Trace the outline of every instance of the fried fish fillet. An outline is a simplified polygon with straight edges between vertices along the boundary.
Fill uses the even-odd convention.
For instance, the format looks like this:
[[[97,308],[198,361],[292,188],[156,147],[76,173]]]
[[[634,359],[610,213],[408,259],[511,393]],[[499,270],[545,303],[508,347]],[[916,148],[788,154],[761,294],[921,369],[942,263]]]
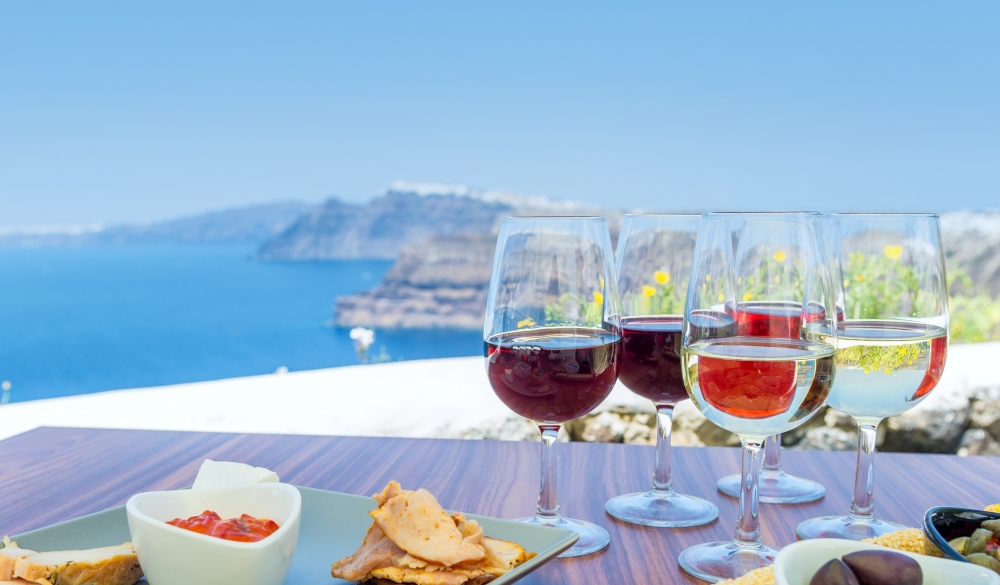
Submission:
[[[354,581],[364,581],[378,585],[395,584],[432,585],[483,585],[535,556],[514,543],[483,536],[482,526],[460,513],[448,514],[427,490],[405,491],[395,482],[390,482],[382,493],[373,495],[380,508],[370,513],[374,520],[358,550],[352,555],[334,563],[331,573],[334,577]]]
[[[482,560],[486,554],[481,542],[482,534],[481,528],[465,536],[432,494],[423,489],[412,492],[398,490],[398,483],[394,486],[392,482],[382,494],[383,498],[389,492],[400,492],[385,499],[384,503],[370,514],[388,538],[413,556],[448,567],[464,562]]]

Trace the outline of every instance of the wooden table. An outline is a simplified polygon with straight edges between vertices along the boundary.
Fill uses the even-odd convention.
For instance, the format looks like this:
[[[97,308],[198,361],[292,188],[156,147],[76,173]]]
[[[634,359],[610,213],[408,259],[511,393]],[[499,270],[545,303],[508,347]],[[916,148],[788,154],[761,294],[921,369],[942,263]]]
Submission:
[[[539,444],[511,442],[259,435],[41,428],[0,442],[0,534],[15,534],[123,504],[133,493],[189,486],[204,458],[245,462],[275,470],[286,483],[370,496],[394,478],[408,488],[426,487],[448,508],[504,518],[532,515],[537,494],[539,471]],[[553,561],[523,580],[523,584],[590,583],[643,584],[701,583],[681,572],[675,559],[687,545],[731,538],[737,513],[737,501],[720,495],[714,487],[718,477],[738,471],[739,450],[728,448],[675,448],[675,483],[678,490],[708,498],[719,506],[721,519],[701,528],[669,530],[637,527],[614,520],[604,512],[604,501],[615,495],[648,487],[653,459],[652,447],[577,443],[559,445],[559,497],[566,515],[598,522],[611,532],[611,544],[605,551],[583,558]],[[880,517],[918,527],[926,508],[947,503],[976,509],[1000,501],[1000,458],[961,458],[941,455],[879,454],[877,502]],[[792,506],[761,505],[763,540],[780,547],[795,541],[795,527],[803,518],[847,512],[850,502],[856,456],[852,453],[785,451],[785,470],[821,481],[829,491],[819,502]]]

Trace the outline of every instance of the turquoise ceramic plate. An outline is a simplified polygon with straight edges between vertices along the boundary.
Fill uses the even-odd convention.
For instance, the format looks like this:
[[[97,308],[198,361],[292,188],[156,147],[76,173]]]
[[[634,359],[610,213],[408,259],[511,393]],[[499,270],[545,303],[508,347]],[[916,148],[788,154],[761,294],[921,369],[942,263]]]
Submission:
[[[329,576],[332,562],[351,554],[357,549],[372,522],[368,512],[375,508],[372,498],[300,487],[302,496],[302,519],[300,537],[292,565],[285,581],[285,585],[343,584],[347,582]],[[130,540],[125,508],[122,506],[12,537],[23,548],[40,551],[82,549],[121,544]],[[483,526],[485,535],[518,543],[528,551],[536,552],[538,556],[491,583],[495,585],[513,583],[572,546],[579,537],[570,531],[528,525],[469,514]]]

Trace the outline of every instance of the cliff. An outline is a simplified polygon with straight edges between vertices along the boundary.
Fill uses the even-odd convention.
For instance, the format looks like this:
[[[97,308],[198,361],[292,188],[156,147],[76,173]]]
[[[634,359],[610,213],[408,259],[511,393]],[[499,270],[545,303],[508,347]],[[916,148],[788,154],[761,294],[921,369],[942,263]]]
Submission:
[[[458,234],[462,232],[490,233],[500,217],[513,213],[514,207],[499,201],[489,201],[448,192],[423,195],[413,191],[390,190],[365,205],[348,204],[337,199],[331,199],[307,213],[281,233],[262,244],[257,255],[264,260],[325,260],[359,258],[395,259],[404,248],[435,236]]]
[[[483,319],[496,239],[491,232],[477,234],[464,234],[433,237],[418,245],[405,248],[394,265],[375,289],[361,294],[338,298],[336,305],[336,325],[344,327],[362,326],[381,328],[431,328],[440,327],[470,329],[480,329],[483,325]]]

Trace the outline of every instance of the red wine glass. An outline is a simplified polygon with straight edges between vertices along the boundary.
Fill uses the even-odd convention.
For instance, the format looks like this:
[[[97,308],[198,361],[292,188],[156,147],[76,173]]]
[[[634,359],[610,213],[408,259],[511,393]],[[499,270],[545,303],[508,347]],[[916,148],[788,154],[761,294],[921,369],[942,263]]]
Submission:
[[[560,556],[571,557],[593,553],[607,546],[611,537],[605,529],[590,522],[562,517],[556,495],[556,471],[555,446],[560,425],[589,413],[606,398],[617,381],[620,365],[621,335],[619,302],[610,237],[605,218],[548,217],[540,218],[504,218],[501,222],[490,285],[484,330],[487,374],[495,394],[514,412],[537,423],[542,435],[541,487],[535,515],[520,522],[568,529],[580,535],[576,544]]]
[[[671,471],[671,432],[673,411],[677,403],[688,398],[681,367],[681,345],[684,304],[700,219],[698,215],[625,215],[617,248],[616,265],[622,308],[622,362],[619,381],[633,392],[653,401],[657,414],[657,437],[652,485],[648,491],[615,496],[606,503],[607,513],[623,521],[652,527],[685,527],[705,524],[717,518],[719,509],[708,500],[674,492]]]
[[[917,405],[934,389],[944,370],[947,353],[949,319],[945,268],[938,217],[930,214],[832,214],[827,225],[838,311],[845,317],[838,324],[836,363],[837,376],[827,400],[829,406],[854,418],[859,428],[858,456],[853,501],[848,515],[816,518],[800,523],[796,531],[801,539],[827,537],[860,540],[899,530],[901,525],[876,518],[874,503],[874,466],[876,431],[881,420],[901,414]]]
[[[809,418],[821,405],[834,376],[835,311],[824,309],[822,318],[805,318],[807,312],[831,298],[831,287],[815,215],[799,213],[704,214],[701,222],[686,301],[682,354],[684,379],[692,402],[710,421],[740,437],[743,447],[739,518],[734,540],[696,545],[683,550],[678,560],[684,570],[695,577],[712,582],[733,578],[773,563],[777,550],[763,543],[758,522],[758,485],[764,438],[793,429]],[[799,335],[793,336],[776,325],[756,330],[740,316],[739,304],[764,300],[799,313]]]

